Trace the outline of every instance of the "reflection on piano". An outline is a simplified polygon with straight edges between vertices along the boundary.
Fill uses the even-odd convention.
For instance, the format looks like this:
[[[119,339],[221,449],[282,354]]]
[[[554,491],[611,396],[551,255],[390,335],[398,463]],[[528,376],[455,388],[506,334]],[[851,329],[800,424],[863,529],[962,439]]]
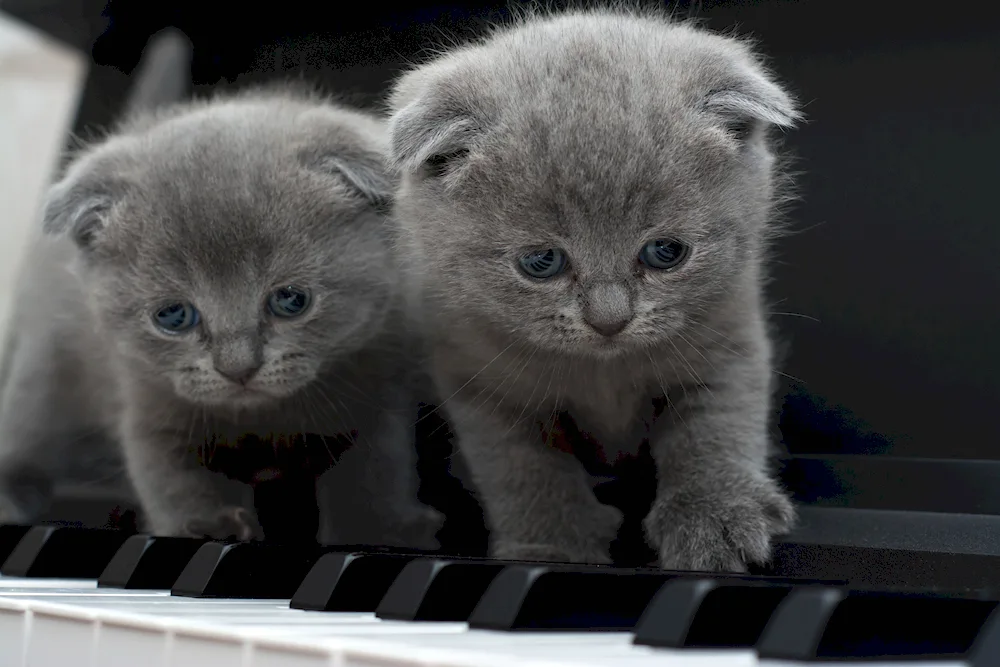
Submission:
[[[798,574],[813,574],[807,578],[786,577],[780,557],[770,572],[752,575],[686,573],[644,568],[500,561],[371,547],[265,543],[226,543],[65,526],[0,526],[0,664],[5,667],[118,666],[303,666],[354,667],[631,666],[715,665],[729,667],[841,660],[871,664],[911,659],[925,665],[1000,666],[1000,613],[996,595],[967,585],[1000,567],[1000,554],[975,554],[981,569],[970,565],[922,587],[912,583],[932,579],[943,558],[963,556],[930,549],[890,548],[892,557],[909,554],[913,579],[885,587],[873,586],[861,563],[876,564],[884,545],[851,546],[850,531],[874,527],[840,510],[836,515],[843,528],[832,542],[789,535],[780,549],[792,549]]]

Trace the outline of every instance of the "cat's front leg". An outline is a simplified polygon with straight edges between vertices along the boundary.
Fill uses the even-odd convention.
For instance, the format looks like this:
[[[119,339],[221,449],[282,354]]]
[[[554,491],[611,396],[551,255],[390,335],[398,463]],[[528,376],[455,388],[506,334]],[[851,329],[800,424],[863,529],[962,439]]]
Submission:
[[[763,564],[770,558],[773,536],[789,531],[796,517],[792,503],[768,471],[768,438],[769,388],[766,368],[754,368],[752,362],[739,362],[747,365],[732,372],[732,379],[716,380],[710,387],[687,388],[665,412],[650,446],[657,464],[658,484],[656,499],[644,522],[647,538],[658,552],[660,565],[668,569],[742,572],[748,564]]]
[[[123,426],[122,443],[127,470],[145,514],[148,531],[160,536],[205,537],[216,539],[236,539],[240,540],[263,539],[263,532],[252,511],[242,506],[226,503],[216,484],[215,475],[201,464],[195,450],[184,433],[164,428],[154,428],[131,415]]]
[[[519,425],[513,417],[494,413],[488,408],[478,408],[456,395],[447,403],[446,411],[457,436],[457,450],[465,458],[485,512],[490,533],[490,555],[495,558],[596,563],[610,563],[609,548],[621,524],[622,515],[619,510],[598,502],[588,476],[579,461],[572,455],[553,448],[544,441],[539,423],[532,419],[524,419]]]
[[[372,408],[372,413],[367,416],[355,442],[334,467],[319,480],[318,495],[321,500],[322,520],[327,533],[323,540],[344,543],[361,543],[433,550],[440,547],[436,535],[443,525],[443,517],[438,511],[420,502],[417,496],[419,484],[414,436],[416,405],[397,404],[390,401],[383,409]]]

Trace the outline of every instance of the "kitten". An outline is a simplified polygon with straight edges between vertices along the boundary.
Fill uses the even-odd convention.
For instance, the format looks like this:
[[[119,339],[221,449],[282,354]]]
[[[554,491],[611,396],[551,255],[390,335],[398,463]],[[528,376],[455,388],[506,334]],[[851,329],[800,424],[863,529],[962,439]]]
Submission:
[[[605,10],[536,17],[440,56],[400,77],[390,97],[391,158],[402,175],[394,212],[405,238],[408,272],[423,285],[434,376],[487,513],[493,557],[606,562],[622,513],[597,501],[580,463],[556,446],[557,416],[563,412],[610,453],[633,453],[647,439],[657,466],[657,495],[643,525],[665,568],[738,571],[769,558],[771,537],[793,524],[793,507],[767,470],[772,351],[762,303],[763,255],[784,177],[776,161],[769,130],[793,126],[800,112],[745,42],[709,33],[665,17]]]
[[[261,537],[253,512],[223,500],[214,476],[202,463],[207,451],[251,434],[279,443],[303,432],[353,439],[337,482],[359,489],[336,512],[346,523],[360,514],[377,516],[382,543],[432,547],[439,515],[417,502],[412,426],[416,408],[410,377],[416,377],[384,212],[393,185],[382,158],[388,144],[382,119],[290,91],[258,91],[134,116],[104,140],[80,153],[50,191],[44,210],[44,230],[27,259],[0,418],[0,521],[32,521],[46,499],[47,480],[88,466],[92,452],[85,446],[93,434],[113,434],[120,441],[125,463],[152,532],[162,535]]]

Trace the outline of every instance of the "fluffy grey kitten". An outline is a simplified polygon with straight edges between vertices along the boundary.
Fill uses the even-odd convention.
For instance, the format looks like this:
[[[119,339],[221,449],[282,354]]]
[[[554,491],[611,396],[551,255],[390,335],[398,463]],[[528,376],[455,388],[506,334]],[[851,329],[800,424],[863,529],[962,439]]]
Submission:
[[[97,453],[87,443],[107,433],[119,440],[127,469],[151,528],[156,534],[259,537],[260,528],[249,509],[225,501],[215,476],[203,465],[212,450],[250,434],[280,443],[301,432],[346,436],[355,442],[331,475],[353,489],[343,507],[329,508],[343,526],[367,516],[365,541],[432,547],[438,514],[416,501],[413,362],[384,212],[393,185],[382,158],[388,145],[383,120],[299,93],[258,91],[133,117],[104,140],[82,151],[50,191],[44,210],[44,229],[26,260],[0,409],[0,521],[31,521],[46,498],[45,481],[89,468]],[[357,537],[334,533],[329,539],[356,541]]]
[[[435,378],[487,512],[493,556],[605,562],[622,514],[596,500],[580,462],[556,446],[557,414],[564,412],[610,453],[633,452],[647,439],[658,470],[657,495],[643,526],[663,568],[740,570],[769,558],[771,537],[792,525],[794,509],[767,469],[772,386],[772,345],[766,329],[762,292],[764,250],[784,178],[771,148],[770,130],[791,127],[800,114],[746,42],[709,33],[665,17],[604,10],[535,17],[439,57],[402,75],[391,96],[391,156],[403,175],[395,206],[411,275],[422,282]]]

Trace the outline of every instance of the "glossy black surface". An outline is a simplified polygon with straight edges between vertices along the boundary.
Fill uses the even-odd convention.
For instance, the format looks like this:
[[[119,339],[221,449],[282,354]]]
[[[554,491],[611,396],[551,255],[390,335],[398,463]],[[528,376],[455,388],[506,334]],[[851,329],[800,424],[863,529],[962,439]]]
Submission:
[[[123,531],[50,526],[35,526],[27,532],[0,568],[0,574],[5,576],[72,579],[97,579],[123,543],[129,538],[130,534]]]
[[[206,541],[201,539],[185,538],[158,537],[146,535],[136,535],[129,538],[119,549],[98,578],[98,587],[130,589],[170,590],[190,560]]]
[[[189,597],[278,599],[290,599],[323,551],[318,546],[278,545],[262,543],[232,543],[210,542],[201,546],[182,571],[171,589],[171,595]]]
[[[497,630],[631,630],[649,602],[663,584],[678,575],[670,572],[641,569],[607,568],[579,566],[513,565],[505,568],[492,582],[468,619],[470,627]]]
[[[412,554],[367,553],[331,553],[323,556],[315,563],[296,591],[290,603],[291,607],[297,609],[334,612],[374,612],[392,584],[406,565],[418,557]]]

